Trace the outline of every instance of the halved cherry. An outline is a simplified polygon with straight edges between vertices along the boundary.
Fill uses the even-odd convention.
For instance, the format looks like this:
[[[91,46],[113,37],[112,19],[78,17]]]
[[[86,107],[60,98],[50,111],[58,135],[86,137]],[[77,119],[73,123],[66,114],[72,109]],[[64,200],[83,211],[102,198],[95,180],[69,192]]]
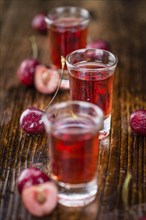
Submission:
[[[24,188],[24,189],[22,192],[22,199],[23,203],[26,208],[32,215],[40,217],[48,214],[51,213],[56,206],[57,204],[58,198],[57,194],[58,194],[57,186],[52,182],[47,182],[49,183],[45,183],[38,185],[32,186],[28,188]]]
[[[41,65],[37,66],[35,74],[35,88],[41,93],[45,94],[49,94],[54,93],[57,88],[60,78],[59,74],[58,74],[57,70],[50,68],[49,68],[44,65]]]

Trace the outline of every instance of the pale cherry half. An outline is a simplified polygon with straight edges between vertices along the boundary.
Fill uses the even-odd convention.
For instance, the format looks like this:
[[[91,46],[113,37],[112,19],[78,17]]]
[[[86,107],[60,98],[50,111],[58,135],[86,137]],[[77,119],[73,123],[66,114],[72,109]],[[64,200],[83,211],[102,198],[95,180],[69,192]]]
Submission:
[[[25,207],[32,215],[40,217],[46,215],[50,214],[55,208],[57,204],[58,200],[58,193],[57,186],[52,182],[47,182],[49,183],[45,183],[37,185],[32,186],[28,188],[24,188],[22,192],[22,200]]]
[[[35,80],[34,78],[35,87],[39,92],[45,94],[49,94],[54,93],[58,86],[58,84],[60,79],[59,72],[58,74],[57,70],[50,68],[48,68],[44,65],[40,65],[38,66],[37,66],[35,74]]]

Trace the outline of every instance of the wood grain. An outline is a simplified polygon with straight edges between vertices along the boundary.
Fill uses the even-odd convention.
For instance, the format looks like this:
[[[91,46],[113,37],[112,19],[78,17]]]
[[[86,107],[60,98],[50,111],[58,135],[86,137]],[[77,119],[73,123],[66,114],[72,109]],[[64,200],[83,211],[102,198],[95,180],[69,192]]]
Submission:
[[[120,0],[116,1],[103,0],[105,1],[85,0],[76,1],[50,0],[32,0],[26,1],[20,0],[1,0],[1,13],[0,17],[1,25],[1,45],[0,68],[1,72],[0,85],[0,188],[0,216],[1,220],[33,220],[38,219],[30,215],[25,209],[18,194],[16,184],[16,180],[21,171],[26,167],[34,165],[49,173],[49,161],[47,144],[45,135],[32,137],[25,134],[20,130],[19,123],[19,119],[22,112],[29,106],[34,106],[43,109],[51,99],[52,95],[43,95],[39,93],[33,88],[27,88],[19,84],[16,74],[17,68],[22,60],[32,55],[29,37],[35,35],[39,49],[39,58],[42,63],[50,63],[49,56],[48,39],[47,35],[41,35],[33,31],[31,25],[32,19],[36,13],[42,10],[49,11],[51,8],[62,5],[74,5],[86,8],[91,12],[91,20],[89,30],[89,40],[100,39],[106,40],[111,43],[112,52],[116,54],[119,60],[115,75],[114,90],[114,96],[112,114],[112,126],[111,133],[108,144],[101,144],[98,165],[98,176],[99,190],[96,201],[86,207],[78,208],[68,208],[58,205],[54,211],[50,215],[39,219],[57,220],[119,220],[123,219],[128,220],[137,220],[141,216],[146,215],[146,137],[137,136],[132,133],[129,124],[130,113],[139,108],[146,108],[146,43],[145,39],[146,35],[146,0],[136,1],[129,0],[125,1]],[[123,184],[128,171],[132,174],[132,179],[129,185],[128,193],[129,197],[129,209],[125,209],[122,199],[122,192]],[[69,99],[69,92],[60,90],[54,102],[59,102]]]

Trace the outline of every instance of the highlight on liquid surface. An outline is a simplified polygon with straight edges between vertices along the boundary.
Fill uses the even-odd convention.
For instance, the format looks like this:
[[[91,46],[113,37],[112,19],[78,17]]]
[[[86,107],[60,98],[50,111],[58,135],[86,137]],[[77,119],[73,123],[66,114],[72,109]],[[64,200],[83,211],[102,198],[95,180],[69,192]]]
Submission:
[[[53,64],[57,66],[59,68],[61,68],[61,63],[60,59],[61,55],[66,56],[71,52],[77,49],[84,48],[86,47],[87,29],[87,24],[80,24],[81,20],[81,18],[60,18],[54,22],[50,27],[49,32],[50,43],[49,45],[50,53]]]
[[[93,125],[91,120],[83,118],[84,119],[77,119],[70,118],[61,121],[55,126],[59,126],[57,130],[51,133],[50,142],[50,147],[51,151],[50,152],[52,160],[51,161],[52,173],[52,177],[58,181],[71,184],[76,184],[85,183],[91,181],[94,177],[96,173],[97,166],[98,150],[99,145],[98,140],[98,136],[97,132],[93,129]]]
[[[82,63],[77,63],[76,66],[80,68],[76,70],[70,70],[69,78],[70,82],[70,92],[72,100],[78,100],[87,101],[97,105],[102,109],[106,117],[110,116],[112,104],[113,88],[113,84],[114,76],[111,72],[111,75],[106,68],[108,66],[101,63],[89,62],[84,62]],[[88,70],[91,69],[90,71]]]

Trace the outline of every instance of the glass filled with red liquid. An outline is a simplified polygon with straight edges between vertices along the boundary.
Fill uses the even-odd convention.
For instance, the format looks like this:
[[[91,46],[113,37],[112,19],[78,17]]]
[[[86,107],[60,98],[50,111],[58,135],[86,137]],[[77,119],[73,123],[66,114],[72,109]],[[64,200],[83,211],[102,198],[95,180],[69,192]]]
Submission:
[[[56,182],[59,188],[59,203],[68,206],[82,206],[92,202],[95,198],[97,191],[97,165],[99,146],[99,141],[98,136],[99,132],[103,127],[103,113],[101,109],[94,104],[81,101],[67,101],[65,102],[59,103],[52,106],[47,110],[43,117],[43,119],[48,137],[48,141],[50,153],[49,155],[50,157],[51,175],[52,179]]]
[[[46,22],[48,27],[49,39],[49,49],[50,57],[52,62],[57,68],[61,70],[61,55],[65,57],[71,52],[78,49],[87,47],[86,46],[87,40],[87,32],[89,20],[89,12],[85,9],[77,7],[69,6],[66,6],[62,7],[58,7],[51,10],[46,18]]]
[[[103,110],[105,119],[104,120],[104,127],[102,131],[100,131],[100,140],[108,136],[110,131],[111,123],[111,114],[113,95],[113,88],[114,74],[117,63],[117,58],[115,55],[108,51],[97,49],[81,49],[72,52],[67,56],[66,61],[67,66],[69,74],[70,90],[71,100],[77,100],[86,101],[94,104],[99,106]]]

